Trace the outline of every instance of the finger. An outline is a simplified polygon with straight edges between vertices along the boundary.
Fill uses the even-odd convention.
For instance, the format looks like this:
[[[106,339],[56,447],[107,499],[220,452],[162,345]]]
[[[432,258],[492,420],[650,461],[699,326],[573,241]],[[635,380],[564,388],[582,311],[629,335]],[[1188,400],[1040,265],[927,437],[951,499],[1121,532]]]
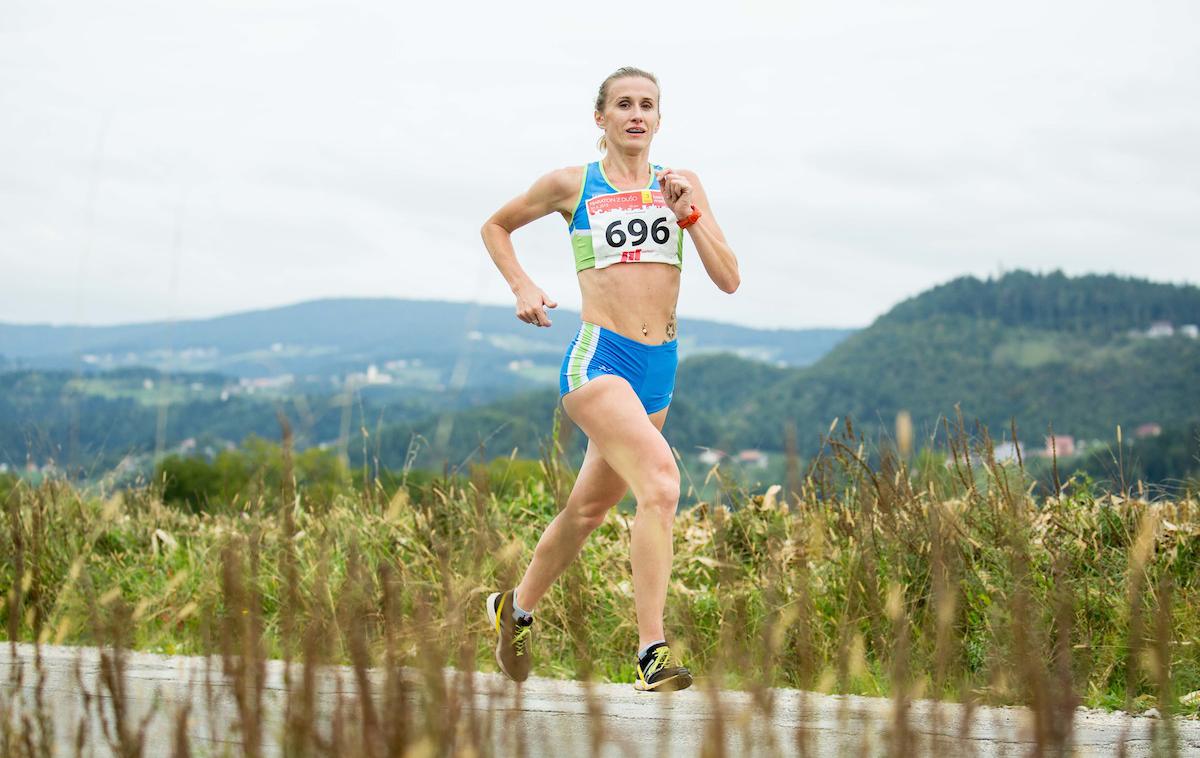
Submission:
[[[547,298],[544,301],[546,306],[550,308],[556,308],[558,304],[554,301]]]

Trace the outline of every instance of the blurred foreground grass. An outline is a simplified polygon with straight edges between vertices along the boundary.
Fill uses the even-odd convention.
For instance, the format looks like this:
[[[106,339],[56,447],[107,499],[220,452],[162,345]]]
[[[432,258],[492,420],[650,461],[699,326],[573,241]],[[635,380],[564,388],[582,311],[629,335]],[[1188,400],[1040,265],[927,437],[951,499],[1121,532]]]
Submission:
[[[1068,481],[1054,497],[1033,498],[1021,469],[996,465],[988,442],[959,439],[950,463],[930,455],[912,462],[887,447],[868,460],[853,433],[842,433],[806,471],[758,496],[723,487],[719,503],[704,502],[680,511],[675,524],[675,563],[667,609],[667,634],[691,669],[737,689],[776,686],[898,697],[935,697],[1064,709],[1085,705],[1194,714],[1179,698],[1200,689],[1200,505],[1191,493],[1160,503],[1093,493]],[[381,485],[297,490],[289,473],[277,489],[258,487],[219,512],[195,512],[163,504],[161,486],[95,494],[58,481],[12,488],[0,516],[0,616],[7,639],[86,645],[112,643],[167,654],[203,654],[250,644],[272,658],[320,657],[327,662],[375,664],[389,646],[401,662],[495,670],[482,601],[491,590],[514,586],[543,529],[566,500],[573,474],[549,455],[538,468],[477,467],[469,480],[433,480],[419,487]],[[535,675],[632,681],[636,640],[628,551],[630,514],[614,511],[588,542],[581,556],[538,608],[534,642]],[[284,445],[283,470],[292,472],[291,453]]]

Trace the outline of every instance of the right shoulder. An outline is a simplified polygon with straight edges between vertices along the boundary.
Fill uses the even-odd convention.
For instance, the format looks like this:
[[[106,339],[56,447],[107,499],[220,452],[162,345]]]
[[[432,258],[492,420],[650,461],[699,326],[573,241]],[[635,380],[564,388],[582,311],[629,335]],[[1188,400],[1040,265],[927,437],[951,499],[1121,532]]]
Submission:
[[[577,194],[587,167],[582,165],[554,169],[539,178],[537,183],[542,183],[548,188],[553,189],[556,194]]]
[[[573,212],[575,208],[567,208],[577,200],[587,167],[583,165],[578,165],[555,169],[538,178],[530,188],[529,195],[532,199],[543,202],[559,210]]]
[[[538,178],[526,191],[507,202],[489,218],[488,223],[494,223],[511,232],[537,219],[555,212],[560,213],[568,220],[575,210],[587,166],[572,166],[551,171]]]

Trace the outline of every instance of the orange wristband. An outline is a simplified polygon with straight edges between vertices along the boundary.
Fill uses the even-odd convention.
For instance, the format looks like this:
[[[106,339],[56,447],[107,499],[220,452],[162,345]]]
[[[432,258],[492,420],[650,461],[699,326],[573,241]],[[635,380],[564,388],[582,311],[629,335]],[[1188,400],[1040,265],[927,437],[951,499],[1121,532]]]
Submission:
[[[698,221],[702,214],[694,205],[690,205],[692,212],[687,218],[676,221],[680,229],[684,229]]]

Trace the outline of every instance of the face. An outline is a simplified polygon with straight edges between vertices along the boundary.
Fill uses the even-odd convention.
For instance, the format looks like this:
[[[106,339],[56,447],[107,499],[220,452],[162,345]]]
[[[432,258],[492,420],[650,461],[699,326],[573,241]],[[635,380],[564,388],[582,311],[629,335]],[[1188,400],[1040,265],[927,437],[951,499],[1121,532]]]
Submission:
[[[637,150],[649,145],[653,135],[659,128],[660,116],[658,108],[659,94],[658,87],[651,81],[642,77],[624,77],[610,82],[604,112],[595,114],[596,124],[605,131],[607,143],[610,150],[625,148]]]

